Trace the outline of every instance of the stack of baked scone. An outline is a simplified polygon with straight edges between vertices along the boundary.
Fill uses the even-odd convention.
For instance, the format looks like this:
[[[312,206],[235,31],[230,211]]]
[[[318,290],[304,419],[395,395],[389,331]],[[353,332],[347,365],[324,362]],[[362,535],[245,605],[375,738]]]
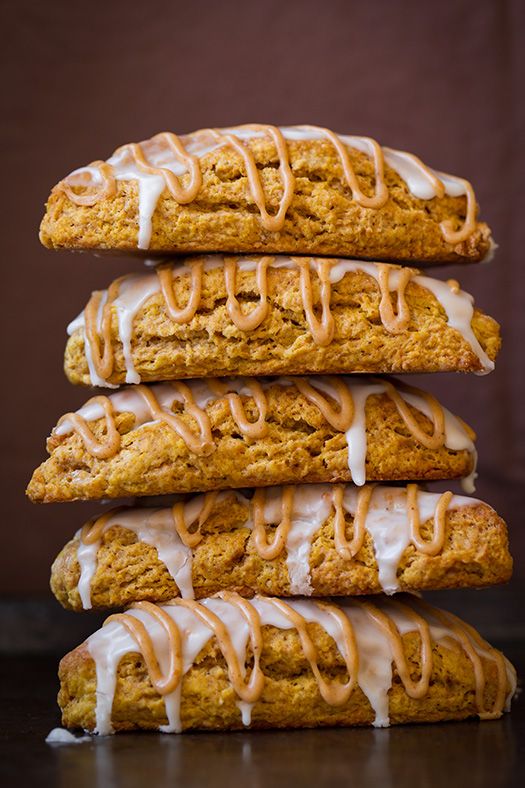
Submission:
[[[47,442],[50,457],[35,471],[27,492],[32,501],[48,502],[166,495],[166,499],[109,509],[79,530],[53,564],[51,586],[58,600],[69,610],[125,608],[61,662],[59,700],[65,726],[103,733],[139,728],[163,730],[375,724],[501,716],[515,690],[515,673],[507,660],[457,617],[427,605],[419,596],[420,590],[484,586],[508,580],[512,571],[505,524],[490,506],[473,498],[419,489],[420,481],[461,479],[470,493],[476,466],[475,433],[430,394],[388,374],[443,371],[490,372],[500,345],[498,323],[476,308],[457,282],[432,279],[407,264],[472,263],[488,257],[493,247],[488,226],[478,221],[475,197],[469,182],[431,170],[413,155],[383,148],[369,138],[339,136],[324,128],[251,125],[226,129],[206,129],[181,137],[168,133],[119,148],[110,159],[77,169],[52,190],[40,235],[48,248],[143,251],[156,265],[117,279],[106,290],[93,293],[82,314],[70,326],[64,369],[72,383],[110,387],[116,392],[92,397],[79,411],[62,416]]]

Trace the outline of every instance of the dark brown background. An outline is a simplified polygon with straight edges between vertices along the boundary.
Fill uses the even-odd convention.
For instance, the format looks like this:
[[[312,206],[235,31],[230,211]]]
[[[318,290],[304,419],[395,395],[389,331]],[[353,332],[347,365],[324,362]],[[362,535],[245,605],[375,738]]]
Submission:
[[[523,568],[523,485],[525,481],[525,392],[522,359],[525,319],[521,230],[524,222],[524,105],[522,93],[525,4],[517,0],[426,2],[420,0],[351,2],[342,0],[239,2],[170,1],[82,3],[17,1],[4,3],[3,71],[2,190],[3,245],[2,310],[3,431],[1,593],[29,597],[46,593],[50,562],[63,543],[93,510],[94,505],[33,506],[24,499],[24,487],[34,467],[44,458],[44,440],[60,413],[78,407],[88,393],[68,385],[61,370],[66,325],[82,308],[91,290],[142,264],[136,259],[115,259],[46,251],[38,243],[37,230],[49,188],[73,168],[97,158],[106,158],[117,145],[167,129],[177,131],[254,121],[321,124],[343,132],[371,135],[388,145],[416,152],[427,163],[473,180],[484,218],[491,224],[500,247],[493,265],[446,269],[436,275],[458,277],[482,307],[502,321],[505,343],[495,373],[487,377],[440,375],[423,382],[478,429],[480,457],[479,496],[488,499],[510,522],[514,552]],[[491,595],[496,608],[509,602],[512,588]]]

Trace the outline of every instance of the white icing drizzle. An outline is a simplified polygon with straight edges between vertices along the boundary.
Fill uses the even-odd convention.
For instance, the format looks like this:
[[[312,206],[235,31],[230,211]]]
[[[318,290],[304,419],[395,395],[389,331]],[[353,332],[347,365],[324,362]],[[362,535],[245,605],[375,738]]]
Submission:
[[[411,533],[407,507],[407,492],[405,487],[388,487],[383,485],[374,487],[366,514],[365,529],[372,539],[381,589],[389,595],[399,590],[397,571],[401,558],[411,541]],[[310,556],[313,539],[333,510],[335,486],[328,484],[297,485],[294,490],[291,523],[285,545],[290,588],[289,593],[293,596],[308,596],[312,594]],[[182,598],[193,599],[192,572],[192,550],[184,545],[176,531],[171,508],[155,509],[139,507],[117,512],[105,522],[101,534],[116,525],[133,531],[139,540],[156,547],[160,562],[164,564],[178,587]],[[84,610],[91,608],[91,585],[97,566],[97,555],[101,545],[101,539],[85,544],[78,530],[77,559],[81,569],[78,590]],[[266,524],[277,523],[281,520],[283,487],[267,488],[264,512]],[[419,491],[416,498],[420,523],[434,518],[441,494]],[[247,507],[246,520],[241,527],[253,530],[252,500],[240,491],[225,491],[217,495],[214,502],[218,504],[235,496],[239,502]],[[184,505],[184,519],[187,526],[196,523],[205,505],[205,496],[199,495],[189,499]],[[358,489],[353,485],[344,485],[343,507],[354,518],[358,505]],[[448,506],[448,511],[481,503],[477,499],[453,495]]]
[[[494,369],[494,363],[487,355],[481,346],[472,329],[472,319],[474,311],[472,295],[461,290],[455,291],[445,282],[425,276],[415,276],[413,281],[432,292],[447,314],[448,325],[459,332],[471,348],[482,364],[482,370],[476,374],[487,374]]]
[[[353,626],[359,651],[358,684],[371,705],[375,716],[374,727],[389,727],[389,706],[388,695],[392,682],[392,651],[389,639],[381,629],[369,617],[364,610],[357,606],[344,606],[344,611]]]
[[[348,464],[354,483],[360,485],[365,484],[366,474],[365,464],[367,449],[366,420],[365,406],[369,396],[387,392],[387,383],[378,378],[370,378],[366,376],[341,376],[337,379],[346,386],[354,401],[354,414],[351,425],[346,434],[348,449]],[[135,429],[154,422],[143,397],[131,386],[120,390],[109,397],[115,412],[129,412],[135,415]],[[443,407],[444,421],[444,443],[447,448],[457,451],[466,450],[476,458],[474,444],[463,422]],[[301,381],[305,381],[314,388],[339,402],[339,397],[330,378],[321,376],[311,378],[285,377],[259,380],[263,390],[275,385],[294,386]],[[203,409],[211,402],[220,397],[210,389],[206,379],[185,381],[197,406]],[[148,387],[162,407],[169,410],[174,402],[182,402],[182,396],[171,383],[160,383]],[[396,386],[396,390],[401,398],[432,420],[431,408],[423,396]],[[101,418],[105,415],[99,401],[90,401],[76,411],[87,423]],[[248,382],[244,378],[225,379],[229,390],[251,397]],[[74,430],[70,418],[64,417],[53,431],[56,436],[68,435]],[[465,492],[473,492],[474,471],[465,481]]]
[[[95,732],[104,735],[112,733],[111,717],[113,702],[116,686],[116,675],[119,663],[122,657],[136,649],[133,640],[127,631],[121,625],[110,623],[90,637],[87,642],[89,651],[96,664],[96,723]],[[156,623],[152,621],[150,627]],[[152,632],[150,628],[150,636]]]
[[[366,480],[366,464],[367,445],[366,422],[366,401],[371,394],[382,393],[383,389],[381,384],[370,384],[364,383],[359,379],[355,379],[352,391],[355,409],[353,422],[345,434],[348,447],[348,464],[354,483],[359,486],[364,485]]]
[[[80,570],[80,574],[77,588],[82,604],[83,609],[87,610],[92,608],[91,595],[91,588],[92,580],[97,568],[97,558],[99,549],[101,544],[101,539],[89,544],[84,543],[80,537],[81,532],[80,530],[75,534],[75,538],[78,539],[77,558]]]
[[[171,509],[165,508],[152,509],[138,508],[117,513],[106,521],[103,531],[118,525],[135,533],[138,540],[152,546],[157,550],[158,558],[166,567],[176,584],[183,598],[193,598],[192,571],[192,551],[182,541],[174,526]],[[84,610],[92,608],[90,591],[92,579],[97,567],[97,555],[101,544],[101,540],[86,544],[80,539],[80,531],[75,535],[79,540],[77,558],[81,570],[78,589]],[[187,521],[192,522],[191,513]],[[187,509],[194,509],[194,503]]]
[[[118,321],[118,337],[122,343],[127,383],[140,383],[141,379],[134,366],[132,350],[133,325],[136,315],[149,299],[160,292],[159,279],[154,270],[146,273],[133,273],[122,278],[118,296],[113,302]],[[410,280],[431,292],[446,313],[448,325],[459,332],[479,360],[482,368],[478,374],[486,374],[494,369],[494,363],[483,350],[472,329],[473,297],[464,291],[453,289],[445,282],[424,275],[416,275]],[[379,288],[381,264],[336,258],[331,261],[329,277],[331,284],[341,281],[346,274],[362,272],[374,279]],[[93,363],[93,350],[86,336],[84,312],[69,324],[67,331],[70,336],[77,331],[82,332],[91,381],[93,385],[115,388],[98,374]],[[288,256],[274,256],[269,259],[269,268],[297,269],[297,263]],[[224,255],[209,255],[204,258],[204,272],[224,267]],[[238,257],[238,270],[253,272],[257,267],[257,259],[252,257]],[[397,290],[404,269],[392,267],[389,273],[389,286],[391,291]],[[173,264],[172,271],[174,280],[190,273],[187,263]],[[103,293],[98,312],[98,333],[101,334],[102,311],[108,295],[107,290]],[[319,259],[309,257],[309,267],[312,272],[319,274]]]
[[[311,595],[312,591],[309,560],[313,538],[329,515],[332,504],[328,492],[328,485],[302,485],[295,488],[292,518],[286,541],[286,560],[289,577],[290,595]],[[267,523],[278,523],[281,516],[281,506],[282,488],[276,487],[267,492],[265,511],[265,519]],[[248,526],[252,525],[251,520]]]
[[[236,701],[236,704],[239,709],[241,713],[242,722],[244,727],[249,727],[251,724],[252,709],[254,704],[246,701],[238,700],[240,701]]]
[[[369,612],[368,602],[356,599],[343,601],[339,608],[350,623],[359,654],[357,682],[375,713],[374,726],[381,727],[389,725],[389,691],[392,685],[394,652],[391,638]],[[140,652],[140,647],[121,620],[113,620],[92,635],[85,644],[96,665],[97,688],[96,695],[96,733],[104,735],[112,732],[111,714],[119,662],[125,655]],[[387,615],[401,636],[416,630],[415,612],[429,627],[431,641],[449,648],[451,639],[460,643],[458,632],[437,618],[439,611],[419,604],[416,598],[403,595],[403,605],[384,597],[374,598],[372,611]],[[214,635],[213,629],[191,609],[182,606],[169,605],[160,607],[176,624],[181,636],[182,676],[187,673],[200,651]],[[250,627],[239,606],[230,600],[210,598],[199,603],[205,608],[215,614],[225,627],[240,665],[242,679],[246,672],[247,646],[250,636]],[[334,610],[310,600],[286,600],[286,604],[306,621],[316,623],[331,636],[342,657],[349,665],[349,641],[340,621],[330,610]],[[151,640],[155,657],[164,676],[168,676],[171,656],[168,635],[155,616],[143,609],[132,608],[124,615],[139,618]],[[279,601],[265,597],[257,597],[245,603],[255,611],[261,626],[271,626],[284,630],[295,628],[292,621],[281,609]],[[165,732],[181,732],[180,708],[182,680],[175,689],[163,695],[168,723],[160,729]],[[489,647],[471,636],[463,624],[462,631],[478,656],[491,659]],[[247,703],[238,698],[237,705],[241,719],[245,725],[250,725],[253,702]],[[509,699],[515,692],[515,671],[505,660],[506,676],[510,686]]]

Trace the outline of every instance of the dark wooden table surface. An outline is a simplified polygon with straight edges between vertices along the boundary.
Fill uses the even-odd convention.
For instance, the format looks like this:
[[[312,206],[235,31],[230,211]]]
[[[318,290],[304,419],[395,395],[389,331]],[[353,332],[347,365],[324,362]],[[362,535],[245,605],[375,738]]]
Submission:
[[[94,737],[87,742],[73,745],[49,745],[44,742],[50,729],[60,724],[55,698],[57,689],[56,658],[34,656],[25,658],[7,657],[0,660],[2,682],[0,720],[0,784],[11,787],[20,785],[71,788],[99,788],[149,786],[153,788],[207,786],[263,786],[267,788],[351,785],[355,788],[396,788],[471,787],[477,788],[522,785],[525,772],[525,700],[518,699],[511,714],[498,721],[481,723],[477,721],[381,729],[334,729],[282,732],[260,732],[170,735],[154,734],[128,734],[103,738]],[[522,640],[495,643],[504,649],[522,676],[525,672],[525,659]]]

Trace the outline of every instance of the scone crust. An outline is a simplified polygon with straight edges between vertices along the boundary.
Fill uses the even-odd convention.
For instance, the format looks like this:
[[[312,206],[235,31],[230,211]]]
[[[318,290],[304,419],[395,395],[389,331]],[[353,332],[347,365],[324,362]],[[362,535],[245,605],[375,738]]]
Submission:
[[[483,369],[480,360],[458,330],[448,325],[446,311],[431,292],[412,280],[405,291],[411,318],[408,327],[400,333],[389,333],[380,319],[380,289],[372,277],[361,271],[350,272],[331,287],[331,313],[335,322],[334,339],[325,347],[314,341],[305,316],[297,270],[271,268],[267,271],[269,314],[259,327],[251,331],[243,331],[236,327],[228,315],[223,268],[205,271],[199,310],[188,323],[177,324],[167,314],[164,299],[160,292],[149,298],[136,315],[133,322],[132,353],[134,366],[142,381],[149,382],[177,378],[236,375],[329,374],[360,372],[385,373],[454,371],[475,372]],[[68,340],[65,356],[65,371],[70,383],[92,385],[85,350],[84,329],[77,329]],[[498,323],[476,308],[472,322],[473,332],[491,361],[495,360],[501,344]],[[119,331],[117,310],[112,306],[111,335],[114,369],[107,381],[113,384],[125,383],[126,367]],[[246,314],[258,306],[259,295],[255,271],[239,271],[236,276],[238,297]],[[177,299],[185,305],[190,297],[191,275],[177,276]],[[315,304],[320,300],[318,276],[311,276]]]
[[[75,433],[62,436],[53,435],[48,441],[50,456],[34,473],[26,492],[32,501],[41,502],[127,497],[311,482],[335,482],[352,481],[348,465],[348,451],[345,434],[334,430],[315,407],[294,387],[271,386],[266,391],[268,407],[266,436],[252,441],[240,434],[225,399],[212,401],[206,408],[215,441],[215,451],[208,456],[192,454],[179,436],[162,422],[151,422],[133,430],[135,418],[131,413],[118,413],[115,422],[122,437],[120,451],[109,459],[97,459],[87,452],[80,437]],[[367,442],[366,480],[421,480],[461,478],[470,474],[474,465],[474,455],[467,450],[453,450],[443,446],[437,449],[428,449],[414,440],[390,398],[385,393],[368,396],[365,409]],[[429,434],[433,425],[423,413],[408,405],[418,424]],[[254,422],[259,415],[251,398],[241,397],[248,419]],[[101,419],[89,424],[93,432],[99,439],[104,435],[105,422]]]
[[[166,188],[155,209],[149,253],[238,252],[262,252],[330,255],[403,262],[438,263],[477,262],[488,254],[491,244],[488,225],[478,222],[473,233],[463,243],[451,244],[445,241],[439,224],[450,219],[456,229],[462,225],[466,210],[466,197],[446,197],[427,200],[418,199],[410,193],[405,182],[389,166],[385,167],[385,180],[390,197],[382,208],[364,208],[354,201],[343,178],[339,159],[332,145],[324,140],[287,141],[296,190],[281,231],[268,231],[262,226],[258,209],[254,206],[242,161],[225,149],[216,149],[200,159],[204,183],[196,199],[186,206],[177,203]],[[137,251],[138,223],[138,186],[136,181],[118,181],[116,195],[89,206],[75,204],[60,190],[50,195],[40,230],[40,239],[47,248],[59,248]],[[249,139],[263,185],[268,211],[275,214],[283,193],[275,146],[268,139]],[[354,149],[349,149],[350,159],[366,195],[374,194],[374,168],[371,158]]]
[[[264,626],[263,631],[263,650],[261,664],[266,680],[261,698],[253,707],[251,728],[286,728],[371,725],[375,718],[365,694],[357,687],[343,706],[329,706],[320,696],[317,683],[304,656],[297,633],[292,630],[284,631]],[[472,664],[461,648],[434,643],[432,653],[434,666],[428,693],[418,701],[408,697],[394,667],[392,688],[389,692],[390,724],[464,719],[476,715],[475,686]],[[183,730],[239,730],[243,728],[240,711],[236,705],[237,698],[231,686],[224,659],[213,638],[202,651],[182,680],[181,719]],[[117,732],[139,729],[154,730],[167,723],[163,699],[152,686],[142,656],[138,653],[126,655],[119,663],[111,723]],[[86,646],[82,645],[64,657],[60,663],[59,674],[61,685],[58,699],[64,726],[92,731],[95,726],[96,681],[95,666]],[[332,680],[339,676],[345,682],[347,675],[343,660],[331,638],[317,624],[308,624],[308,630],[316,647],[320,671]],[[411,676],[420,676],[420,638],[414,632],[402,636]],[[497,690],[497,669],[494,662],[482,659],[486,677],[485,702],[489,707],[494,701]]]
[[[509,552],[506,525],[491,507],[480,502],[447,511],[444,549],[435,556],[425,555],[409,544],[400,561],[397,572],[400,591],[416,591],[486,586],[509,581],[512,569],[512,560]],[[192,574],[195,598],[204,598],[222,590],[231,590],[248,597],[254,595],[287,596],[291,593],[285,552],[273,560],[264,560],[257,551],[252,531],[245,527],[248,506],[232,495],[214,506],[213,513],[200,529],[204,539],[193,549]],[[104,532],[97,556],[97,567],[91,583],[91,602],[94,609],[120,608],[140,600],[163,603],[179,595],[179,589],[154,547],[138,540],[133,532],[120,526],[113,526]],[[352,560],[341,558],[334,546],[333,512],[314,537],[309,561],[313,596],[343,596],[382,593],[372,539],[367,532],[362,548]],[[51,573],[51,589],[64,608],[78,611],[83,609],[77,588],[80,574],[77,552],[79,541],[78,536],[66,544],[55,560]],[[433,520],[426,520],[421,529],[424,538],[430,538],[433,532]],[[353,518],[346,512],[347,539],[351,538]],[[268,535],[275,530],[267,527]]]

